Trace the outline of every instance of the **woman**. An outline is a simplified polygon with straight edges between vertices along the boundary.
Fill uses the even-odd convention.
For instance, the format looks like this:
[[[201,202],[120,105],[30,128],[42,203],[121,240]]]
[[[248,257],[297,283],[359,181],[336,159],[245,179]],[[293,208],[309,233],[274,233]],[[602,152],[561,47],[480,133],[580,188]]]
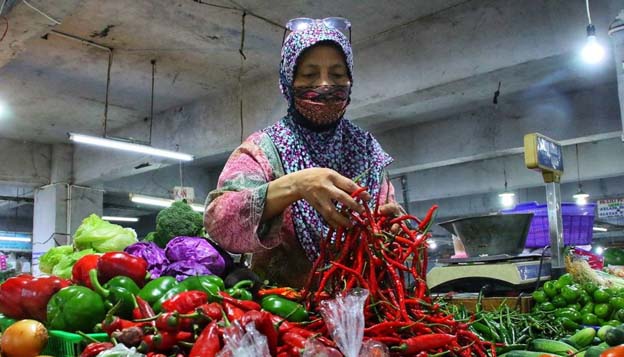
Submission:
[[[209,194],[205,216],[205,226],[209,235],[229,251],[237,253],[253,253],[252,269],[265,279],[294,287],[302,286],[314,260],[318,256],[319,240],[328,233],[329,227],[349,226],[349,218],[339,213],[341,206],[361,212],[364,207],[349,195],[361,185],[369,188],[361,197],[372,205],[379,197],[382,214],[400,214],[400,208],[394,201],[394,190],[385,173],[385,168],[392,160],[373,137],[343,117],[350,100],[353,69],[350,42],[341,32],[317,21],[305,29],[291,32],[283,44],[280,71],[280,87],[289,105],[287,115],[272,126],[253,134],[231,155],[220,176],[217,189]]]

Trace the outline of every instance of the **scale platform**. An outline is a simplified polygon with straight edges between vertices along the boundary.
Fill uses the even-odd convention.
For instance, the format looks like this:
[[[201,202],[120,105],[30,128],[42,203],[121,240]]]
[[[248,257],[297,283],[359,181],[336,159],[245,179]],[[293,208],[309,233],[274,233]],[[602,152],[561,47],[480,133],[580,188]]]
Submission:
[[[492,292],[529,291],[533,289],[540,273],[540,255],[522,255],[514,256],[503,254],[500,255],[453,259],[441,259],[437,261],[439,265],[431,269],[427,275],[427,281],[429,289],[434,292],[443,293],[451,291],[460,292],[479,292],[483,286],[489,285]],[[547,281],[550,277],[550,258],[543,258],[541,262],[541,274],[540,281]]]

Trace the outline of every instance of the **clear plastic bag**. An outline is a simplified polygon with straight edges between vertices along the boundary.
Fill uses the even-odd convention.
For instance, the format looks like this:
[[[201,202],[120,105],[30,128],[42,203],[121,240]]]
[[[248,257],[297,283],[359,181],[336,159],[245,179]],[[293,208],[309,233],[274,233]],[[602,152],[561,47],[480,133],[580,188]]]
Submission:
[[[363,311],[365,302],[369,293],[367,289],[355,288],[345,294],[338,295],[335,299],[322,301],[320,305],[320,311],[331,335],[341,352],[347,357],[358,357],[362,344],[365,324]]]
[[[217,357],[270,357],[270,354],[266,337],[256,329],[254,323],[250,323],[243,327],[236,320],[232,325],[232,326],[225,330],[223,338],[225,343],[224,347],[217,355]]]
[[[304,346],[304,350],[301,356],[304,357],[342,357],[342,353],[336,349],[329,347],[325,345],[321,342],[313,338],[309,338],[306,342]]]
[[[372,340],[368,340],[364,342],[360,351],[359,357],[385,357],[390,356],[390,352],[386,344],[376,341]]]
[[[102,352],[97,355],[97,357],[145,357],[145,355],[141,353],[137,352],[135,347],[129,348],[120,343],[108,350]]]

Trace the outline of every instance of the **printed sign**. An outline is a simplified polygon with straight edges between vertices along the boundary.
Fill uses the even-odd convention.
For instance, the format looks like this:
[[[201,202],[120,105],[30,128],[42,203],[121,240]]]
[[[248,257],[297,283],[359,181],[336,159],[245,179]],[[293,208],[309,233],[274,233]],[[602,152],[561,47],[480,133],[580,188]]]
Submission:
[[[189,187],[175,186],[173,190],[174,200],[177,200],[176,201],[185,199],[189,204],[192,203],[195,197],[194,194],[194,189],[193,187]]]
[[[598,207],[598,218],[615,217],[624,217],[624,198],[618,198],[616,199],[611,199],[599,200],[597,201]]]

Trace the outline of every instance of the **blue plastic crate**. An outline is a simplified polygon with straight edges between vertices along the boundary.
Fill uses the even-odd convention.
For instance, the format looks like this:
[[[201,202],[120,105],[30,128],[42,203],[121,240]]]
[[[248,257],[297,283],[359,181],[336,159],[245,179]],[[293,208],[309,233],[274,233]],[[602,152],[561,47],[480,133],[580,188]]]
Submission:
[[[578,205],[575,203],[564,203],[562,205],[563,236],[565,245],[586,245],[591,244],[592,239],[596,205],[595,203],[589,203],[585,205]],[[501,211],[504,214],[533,212],[534,215],[526,241],[525,247],[530,248],[541,248],[550,244],[547,205],[534,202],[519,203],[515,208]]]

